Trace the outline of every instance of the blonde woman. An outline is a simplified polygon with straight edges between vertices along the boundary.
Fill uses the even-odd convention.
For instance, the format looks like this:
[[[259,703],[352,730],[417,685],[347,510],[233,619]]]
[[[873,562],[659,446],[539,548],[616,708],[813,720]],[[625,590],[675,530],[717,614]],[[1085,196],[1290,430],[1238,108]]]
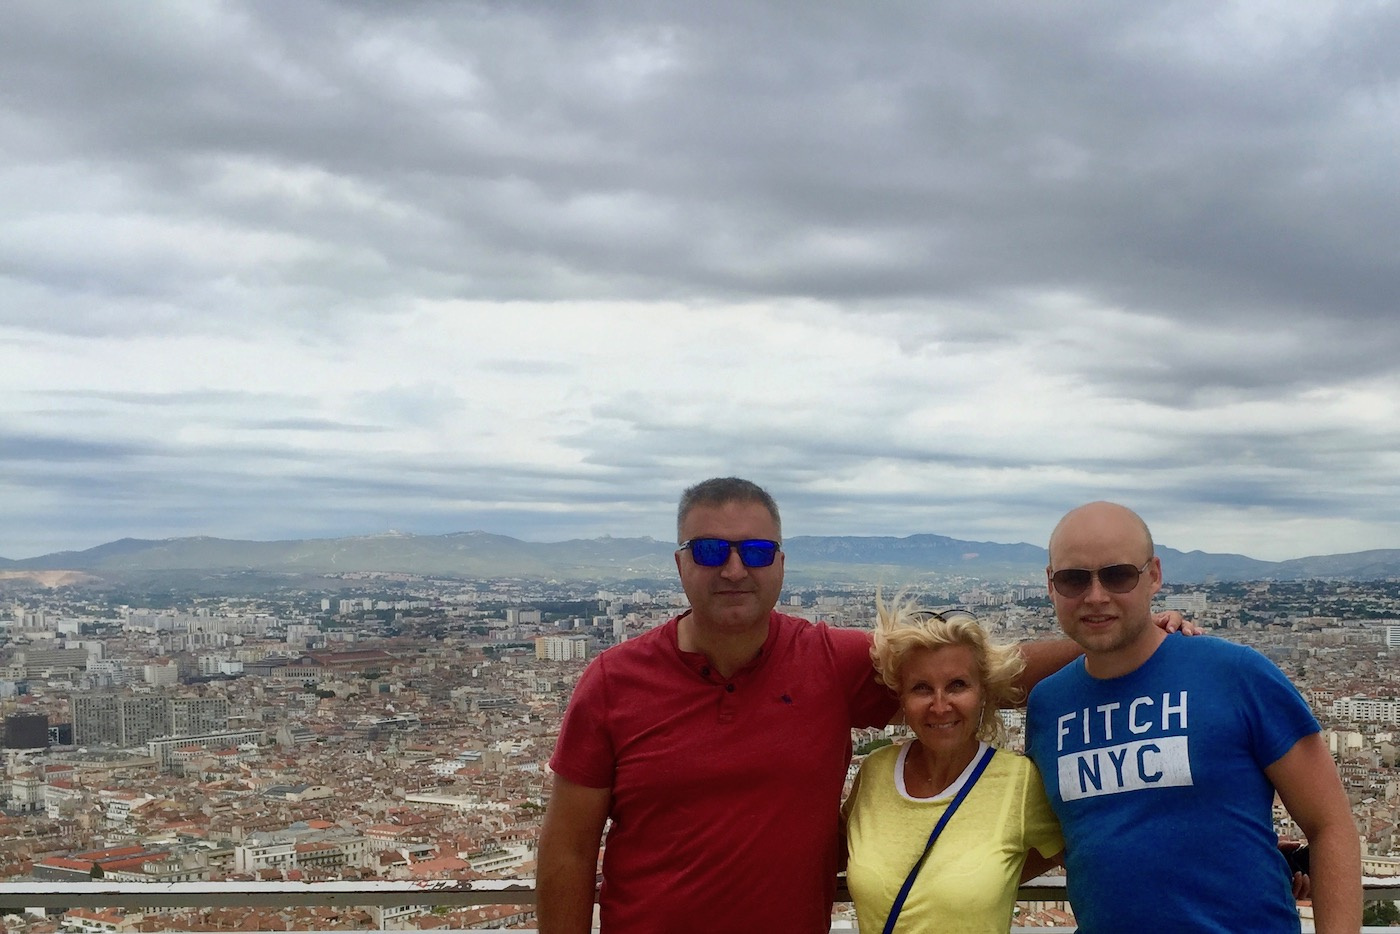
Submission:
[[[871,657],[881,680],[898,694],[905,721],[915,734],[911,740],[877,750],[865,759],[844,807],[848,852],[847,879],[862,931],[1008,932],[1018,884],[1056,863],[1064,843],[1034,765],[1023,756],[995,748],[1006,736],[998,708],[1022,701],[1013,682],[1025,664],[1017,648],[993,644],[973,617],[964,613],[943,615],[921,611],[902,598],[887,606],[877,597],[878,620]]]

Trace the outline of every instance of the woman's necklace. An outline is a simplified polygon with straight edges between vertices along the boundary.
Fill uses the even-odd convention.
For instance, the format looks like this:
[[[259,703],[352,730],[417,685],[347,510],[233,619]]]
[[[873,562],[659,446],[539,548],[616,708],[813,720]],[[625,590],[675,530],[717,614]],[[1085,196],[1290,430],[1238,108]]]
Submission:
[[[934,783],[920,750],[916,744],[909,752],[906,758],[907,765],[906,772],[906,786],[914,796],[924,798],[931,797],[943,789],[931,787]]]
[[[979,747],[973,746],[965,762],[950,781],[935,781],[922,752],[922,748],[916,740],[906,754],[905,783],[906,789],[913,797],[930,798],[947,789],[966,768],[975,757]],[[922,788],[922,792],[914,790]]]

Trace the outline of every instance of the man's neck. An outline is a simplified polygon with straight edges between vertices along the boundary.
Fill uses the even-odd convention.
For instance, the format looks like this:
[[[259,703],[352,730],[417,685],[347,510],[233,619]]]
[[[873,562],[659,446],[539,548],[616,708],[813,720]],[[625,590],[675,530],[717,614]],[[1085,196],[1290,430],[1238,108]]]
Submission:
[[[692,613],[684,616],[678,621],[677,640],[681,651],[703,654],[722,677],[727,678],[754,660],[767,640],[771,624],[770,620],[764,620],[762,624],[745,631],[734,633],[715,632],[715,628],[701,624]]]
[[[1098,653],[1085,653],[1085,670],[1092,677],[1103,680],[1121,677],[1131,673],[1147,662],[1167,637],[1165,631],[1155,625],[1150,625],[1137,640],[1130,645],[1114,651]]]

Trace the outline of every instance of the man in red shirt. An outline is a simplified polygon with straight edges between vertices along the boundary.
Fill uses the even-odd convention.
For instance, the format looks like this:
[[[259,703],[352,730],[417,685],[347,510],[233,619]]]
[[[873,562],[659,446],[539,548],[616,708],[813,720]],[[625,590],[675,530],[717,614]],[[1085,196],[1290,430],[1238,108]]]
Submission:
[[[599,901],[603,934],[680,934],[722,931],[763,931],[767,934],[826,934],[829,930],[839,847],[839,800],[850,758],[852,727],[886,725],[898,707],[892,692],[874,679],[867,631],[839,629],[774,612],[784,577],[777,503],[760,486],[737,478],[716,478],[685,491],[678,512],[677,568],[692,609],[668,623],[604,652],[587,667],[571,700],[551,764],[555,779],[538,850],[537,911],[540,934],[580,934],[591,927],[597,855],[605,824],[610,819]],[[1079,654],[1066,640],[1026,644],[1025,689]]]

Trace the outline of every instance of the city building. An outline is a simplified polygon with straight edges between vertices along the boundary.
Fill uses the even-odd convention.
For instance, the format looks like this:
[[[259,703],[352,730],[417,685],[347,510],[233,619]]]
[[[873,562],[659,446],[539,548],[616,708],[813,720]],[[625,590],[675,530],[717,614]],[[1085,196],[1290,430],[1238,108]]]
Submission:
[[[170,699],[170,736],[180,736],[219,731],[228,727],[229,703],[225,697],[178,697]]]
[[[535,639],[536,658],[546,660],[563,661],[587,658],[589,637],[582,635],[571,635],[567,636],[542,636]]]
[[[29,678],[49,678],[65,672],[72,673],[83,671],[87,668],[89,661],[89,652],[82,648],[27,648],[15,653],[13,668],[19,670],[19,676]]]
[[[158,687],[175,686],[179,681],[179,672],[177,663],[166,661],[161,663],[143,665],[143,679],[147,684]]]
[[[73,740],[80,745],[103,744],[127,747],[142,745],[152,738],[222,730],[227,725],[228,702],[225,698],[171,697],[164,695],[124,695],[113,693],[77,693],[72,696]]]
[[[1193,592],[1189,593],[1183,593],[1159,595],[1156,601],[1162,610],[1175,610],[1187,615],[1194,615],[1204,614],[1208,608],[1207,595],[1201,592]]]
[[[49,725],[48,716],[41,714],[14,714],[5,718],[3,746],[8,749],[31,749],[46,748],[49,744]]]
[[[1362,696],[1339,698],[1332,703],[1332,718],[1336,721],[1358,723],[1383,723],[1400,725],[1400,700],[1392,698],[1386,699],[1374,699]]]

